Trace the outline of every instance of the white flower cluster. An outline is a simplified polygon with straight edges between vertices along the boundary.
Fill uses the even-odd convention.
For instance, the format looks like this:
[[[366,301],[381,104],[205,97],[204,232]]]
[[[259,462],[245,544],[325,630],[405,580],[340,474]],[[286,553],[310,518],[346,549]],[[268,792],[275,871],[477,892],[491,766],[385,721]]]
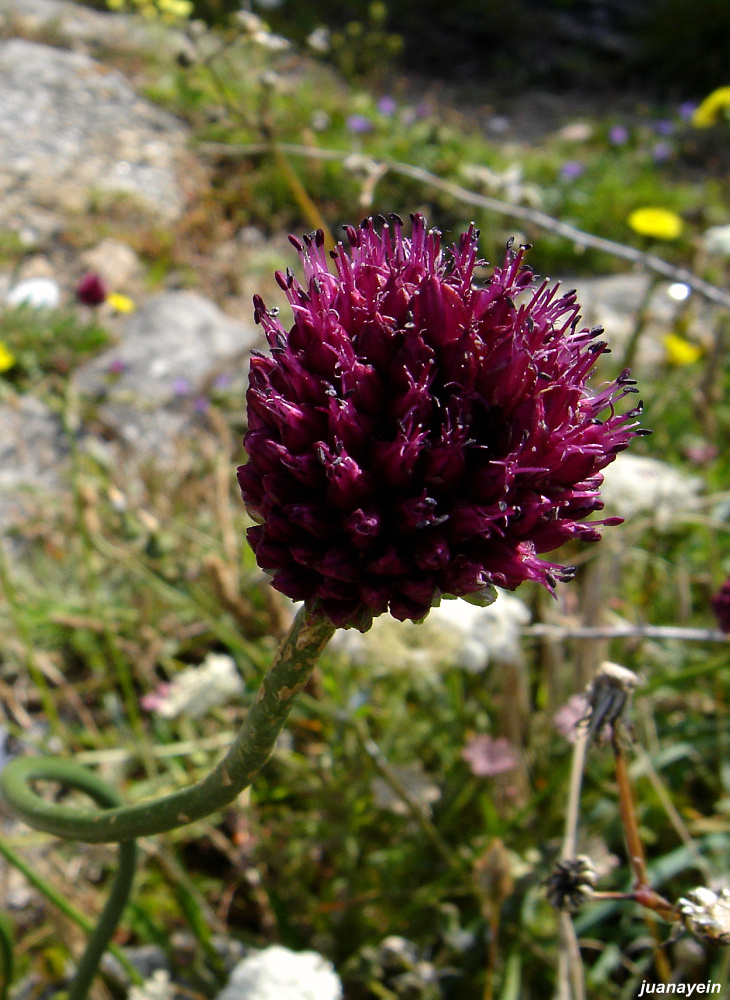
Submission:
[[[314,951],[294,952],[277,944],[248,956],[235,967],[227,984],[216,1000],[342,1000],[342,984],[331,963]]]
[[[333,647],[345,653],[355,662],[366,665],[377,675],[399,670],[431,678],[443,669],[455,666],[474,673],[484,670],[490,662],[506,664],[521,662],[520,636],[522,628],[530,621],[530,612],[521,600],[503,591],[498,591],[497,601],[485,608],[476,607],[463,600],[444,600],[440,606],[433,608],[423,623],[399,622],[385,615],[376,619],[371,629],[364,634],[349,630],[339,630],[332,641]]]
[[[701,238],[701,243],[706,252],[713,255],[722,256],[730,256],[730,225],[725,224],[711,227],[704,232]]]
[[[413,800],[417,802],[428,815],[431,811],[431,804],[441,799],[441,790],[426,772],[420,761],[409,765],[393,765],[391,769],[395,776]],[[411,811],[406,801],[394,791],[382,777],[374,777],[370,784],[374,805],[378,808],[390,811],[398,815],[407,815]]]
[[[687,928],[698,938],[725,945],[730,944],[730,890],[724,888],[717,892],[707,887],[701,886],[695,888],[678,900],[677,907]]]
[[[264,21],[252,12],[242,9],[236,13],[237,19],[253,43],[272,51],[284,51],[290,48],[290,42],[281,36],[272,33]]]
[[[650,515],[656,528],[666,530],[674,524],[683,520],[696,506],[699,493],[703,486],[702,479],[691,477],[663,462],[651,458],[621,453],[605,471],[605,477],[601,492],[607,511],[629,519],[639,514]]]
[[[172,1000],[175,993],[174,987],[170,980],[169,972],[164,969],[157,969],[150,978],[146,979],[141,986],[131,985],[128,996],[128,1000]]]
[[[497,172],[483,165],[463,164],[460,168],[460,172],[470,184],[478,184],[488,191],[512,204],[527,204],[538,208],[543,206],[543,195],[541,190],[537,185],[523,181],[523,168],[520,164],[514,163],[502,172]]]
[[[241,694],[244,689],[244,685],[233,659],[228,655],[209,653],[200,666],[185,668],[169,685],[165,685],[162,694],[152,696],[156,703],[148,706],[163,718],[172,719],[184,715],[190,718],[200,718],[213,708],[225,703],[230,699]]]

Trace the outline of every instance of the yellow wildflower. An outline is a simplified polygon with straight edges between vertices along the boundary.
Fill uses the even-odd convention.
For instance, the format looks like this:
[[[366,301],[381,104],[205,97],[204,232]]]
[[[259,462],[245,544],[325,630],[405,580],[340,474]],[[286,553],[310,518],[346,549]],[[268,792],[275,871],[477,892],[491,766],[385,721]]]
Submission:
[[[691,119],[691,124],[698,128],[706,128],[715,124],[721,111],[730,109],[730,86],[723,86],[710,93],[695,110]]]
[[[4,372],[13,367],[16,361],[16,358],[4,343],[0,340],[0,373]]]
[[[657,207],[643,207],[632,212],[628,219],[629,226],[637,233],[659,239],[672,240],[677,238],[681,233],[683,224],[681,218],[671,210]]]
[[[693,363],[701,357],[703,350],[701,346],[693,343],[678,335],[670,332],[663,337],[663,341],[666,353],[666,359],[668,363],[677,366],[685,366]]]
[[[193,4],[188,0],[106,0],[107,6],[113,10],[132,10],[139,13],[148,20],[160,19],[166,23],[170,23],[189,18],[193,11]]]
[[[107,295],[106,302],[114,311],[124,314],[128,314],[135,311],[136,305],[133,300],[129,297],[120,293],[113,292]]]
[[[188,0],[158,0],[157,5],[162,16],[166,18],[177,19],[186,19],[193,13],[193,4]]]

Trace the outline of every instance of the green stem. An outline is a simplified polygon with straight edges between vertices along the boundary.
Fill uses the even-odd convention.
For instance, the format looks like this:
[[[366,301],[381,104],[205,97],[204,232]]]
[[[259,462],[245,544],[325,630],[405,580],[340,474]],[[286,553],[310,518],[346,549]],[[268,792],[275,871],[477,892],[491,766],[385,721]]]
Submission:
[[[93,931],[93,921],[80,911],[68,900],[66,896],[40,875],[36,868],[29,864],[7,843],[0,839],[0,854],[27,879],[30,884],[35,888],[61,912],[83,930],[87,935]],[[142,978],[138,971],[121,949],[112,944],[108,948],[124,969],[132,982],[139,985],[143,982]]]
[[[136,867],[136,846],[133,840],[119,843],[118,866],[109,895],[96,925],[91,933],[68,991],[68,1000],[85,1000],[100,961],[118,924],[129,897]],[[76,766],[72,772],[65,774],[62,779],[65,785],[75,788],[87,794],[99,805],[105,808],[116,807],[121,804],[121,798],[117,792],[91,771]],[[15,864],[18,860],[13,858],[6,845],[2,845],[2,853]],[[64,903],[62,895],[54,893]]]
[[[126,840],[119,843],[117,871],[105,906],[89,938],[68,991],[68,1000],[85,1000],[101,959],[120,920],[131,891],[136,865],[137,849],[134,840]],[[121,795],[93,772],[79,768],[73,776],[64,777],[64,783],[86,793],[103,809],[122,806]]]
[[[118,866],[114,881],[106,904],[82,955],[75,975],[68,992],[68,1000],[85,1000],[96,970],[120,920],[131,891],[136,865],[137,849],[134,841],[126,841],[119,844]],[[105,802],[99,801],[99,805],[111,805],[111,801]]]
[[[13,938],[12,929],[8,920],[4,913],[0,912],[0,1000],[7,1000],[9,993],[9,988],[12,981],[14,969]]]
[[[74,762],[52,758],[18,758],[6,766],[0,775],[0,793],[7,807],[30,826],[64,838],[88,843],[121,842],[168,831],[209,815],[231,803],[250,783],[269,757],[296,695],[307,683],[319,655],[333,634],[334,626],[325,618],[302,609],[297,616],[261,686],[237,739],[224,758],[206,778],[196,784],[153,801],[127,806],[116,806],[97,811],[79,809],[45,800],[32,787],[32,782],[45,780],[82,781],[89,771]]]

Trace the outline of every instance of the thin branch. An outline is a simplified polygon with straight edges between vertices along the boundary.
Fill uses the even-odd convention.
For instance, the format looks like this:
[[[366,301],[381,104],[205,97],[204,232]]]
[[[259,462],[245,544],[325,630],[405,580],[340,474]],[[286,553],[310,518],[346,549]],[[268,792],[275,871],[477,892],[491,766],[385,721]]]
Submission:
[[[463,866],[443,838],[421,803],[406,787],[396,774],[385,756],[371,736],[364,721],[357,717],[352,717],[352,726],[360,744],[373,762],[381,777],[400,800],[405,804],[413,818],[418,822],[427,838],[449,867],[455,870],[461,870]]]
[[[555,1000],[585,1000],[585,987],[582,960],[578,938],[570,914],[562,911],[559,915],[560,945]]]
[[[564,838],[561,853],[561,860],[565,861],[575,858],[577,851],[579,812],[579,806],[582,782],[589,736],[587,726],[582,726],[578,731],[578,736],[574,745],[569,788],[569,796],[566,809]]]
[[[373,162],[384,165],[393,173],[409,177],[455,198],[464,203],[531,224],[569,240],[581,247],[594,249],[645,268],[668,279],[685,284],[707,300],[725,308],[730,308],[730,294],[701,278],[686,268],[673,265],[657,256],[627,245],[588,233],[535,209],[520,205],[516,205],[476,193],[417,166],[387,159],[379,160],[373,157]],[[278,142],[277,147],[282,153],[322,160],[344,161],[353,153],[349,152]],[[270,143],[232,144],[205,142],[198,147],[204,152],[234,156],[256,155],[270,151]]]
[[[634,625],[630,624],[614,626],[592,626],[545,624],[537,624],[522,628],[522,635],[529,637],[537,637],[551,641],[558,641],[568,638],[605,639],[630,638],[669,639],[683,641],[694,641],[727,643],[730,639],[730,635],[718,629],[712,629],[670,626]]]
[[[712,875],[710,867],[701,852],[688,830],[685,823],[672,801],[667,790],[647,753],[640,745],[636,745],[635,750],[640,762],[642,771],[650,782],[676,833],[691,855],[695,865],[702,875],[706,883],[710,883]]]

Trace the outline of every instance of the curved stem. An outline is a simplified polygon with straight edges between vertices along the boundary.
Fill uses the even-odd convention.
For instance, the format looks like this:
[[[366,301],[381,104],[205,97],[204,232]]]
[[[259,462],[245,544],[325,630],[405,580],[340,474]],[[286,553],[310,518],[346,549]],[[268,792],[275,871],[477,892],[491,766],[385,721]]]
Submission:
[[[7,807],[30,826],[61,837],[88,843],[121,842],[170,830],[211,814],[229,804],[245,788],[268,759],[289,712],[294,697],[305,686],[320,653],[336,629],[327,619],[301,609],[297,616],[261,686],[238,737],[224,758],[208,776],[194,785],[152,801],[129,806],[116,806],[97,811],[79,809],[45,800],[32,787],[33,782],[41,780],[75,781],[90,772],[72,762],[48,757],[15,759],[0,773],[0,793]]]
[[[117,871],[106,903],[79,961],[75,975],[68,989],[68,1000],[85,1000],[101,959],[120,920],[130,894],[135,872],[137,851],[135,842],[131,840],[119,843]],[[92,772],[75,765],[72,773],[63,778],[64,783],[85,792],[100,806],[107,808],[120,806],[122,801],[118,792]]]
[[[62,892],[45,879],[31,863],[27,862],[6,842],[0,839],[0,856],[19,871],[31,885],[62,913],[88,935],[93,932],[94,922],[72,904]],[[143,978],[122,949],[110,942],[108,949],[115,957],[133,984],[142,985]],[[10,936],[8,940],[12,942],[12,933],[8,930]],[[0,919],[0,931],[3,923]],[[0,1000],[4,999],[0,992]]]
[[[136,867],[136,845],[133,840],[119,844],[117,869],[108,898],[95,927],[88,940],[67,993],[68,1000],[85,1000],[100,961],[110,942],[130,895]],[[92,772],[74,764],[60,779],[66,785],[86,793],[100,806],[106,808],[120,806],[121,798],[117,791]],[[12,967],[12,947],[7,948],[7,928],[0,935],[2,943],[2,988],[0,997],[5,998]],[[45,891],[49,898],[68,913],[63,896]],[[12,863],[17,864],[17,860],[7,846],[3,844],[3,851]],[[35,885],[39,883],[32,871],[29,876]],[[28,869],[19,864],[20,870],[29,875]]]
[[[68,990],[68,1000],[85,1000],[96,970],[120,920],[131,891],[136,866],[137,850],[135,841],[126,841],[119,844],[118,863],[117,872],[106,904],[79,962],[76,974]]]

